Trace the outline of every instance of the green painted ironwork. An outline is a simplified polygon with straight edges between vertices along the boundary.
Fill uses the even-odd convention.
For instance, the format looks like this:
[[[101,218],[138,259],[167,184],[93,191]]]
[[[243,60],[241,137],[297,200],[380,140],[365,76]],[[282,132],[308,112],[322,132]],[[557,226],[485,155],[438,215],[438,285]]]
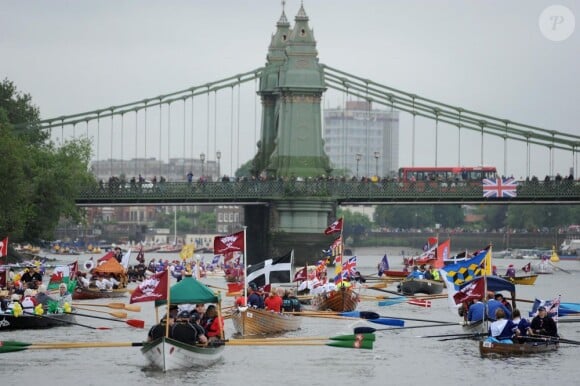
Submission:
[[[483,198],[482,184],[446,183],[434,182],[405,184],[395,181],[366,182],[319,179],[309,179],[304,181],[286,180],[247,180],[231,182],[168,182],[146,187],[112,184],[106,184],[86,188],[81,191],[76,201],[79,206],[104,205],[152,205],[181,203],[204,204],[236,203],[257,204],[283,200],[328,201],[339,203],[397,204],[432,203],[440,204],[451,203],[523,204],[532,203],[580,203],[580,181],[566,181],[558,183],[530,182],[522,182],[517,189],[517,198],[499,199]]]

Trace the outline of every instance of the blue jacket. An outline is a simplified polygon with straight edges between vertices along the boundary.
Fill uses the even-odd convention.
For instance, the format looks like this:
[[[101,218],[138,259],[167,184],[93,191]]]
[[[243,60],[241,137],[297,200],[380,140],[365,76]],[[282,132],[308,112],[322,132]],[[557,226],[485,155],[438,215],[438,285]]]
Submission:
[[[503,309],[506,319],[510,319],[511,321],[511,311],[501,303],[501,302],[494,299],[490,299],[487,303],[487,313],[489,320],[496,320],[495,315],[496,310],[499,308]]]
[[[468,314],[467,318],[469,322],[475,322],[484,320],[485,311],[485,307],[484,303],[480,302],[476,302],[469,307]]]
[[[261,309],[264,308],[264,304],[263,299],[258,293],[254,292],[252,292],[248,297],[248,306]]]

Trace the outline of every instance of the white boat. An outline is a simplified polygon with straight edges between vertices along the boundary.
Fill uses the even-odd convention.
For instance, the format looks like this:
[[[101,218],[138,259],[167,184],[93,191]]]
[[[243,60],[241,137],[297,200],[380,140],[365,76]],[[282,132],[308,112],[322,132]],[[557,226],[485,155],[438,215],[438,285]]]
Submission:
[[[532,272],[536,273],[537,274],[552,274],[554,270],[553,266],[548,259],[542,259],[541,261],[537,263],[532,265]]]
[[[142,353],[151,365],[166,372],[167,371],[197,367],[207,367],[219,361],[222,357],[225,345],[213,347],[209,346],[206,347],[190,345],[167,337],[162,337],[154,341],[145,343],[141,349]]]

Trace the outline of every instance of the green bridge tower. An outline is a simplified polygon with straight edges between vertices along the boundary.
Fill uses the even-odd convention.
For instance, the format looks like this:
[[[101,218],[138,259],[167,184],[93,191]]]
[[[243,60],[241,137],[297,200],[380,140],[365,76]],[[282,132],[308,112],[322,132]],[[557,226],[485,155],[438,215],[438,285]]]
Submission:
[[[289,180],[297,178],[316,178],[331,173],[330,161],[324,151],[321,122],[321,101],[325,88],[323,69],[319,63],[315,38],[308,22],[309,18],[301,4],[292,29],[283,10],[269,47],[266,65],[260,80],[259,94],[262,100],[261,136],[258,145],[258,152],[253,161],[253,174],[268,178],[280,178]],[[297,263],[314,262],[319,256],[320,246],[327,246],[328,240],[322,233],[336,212],[336,203],[326,199],[311,200],[295,200],[271,202],[269,207],[246,206],[246,221],[248,228],[249,261],[284,253],[294,247]]]

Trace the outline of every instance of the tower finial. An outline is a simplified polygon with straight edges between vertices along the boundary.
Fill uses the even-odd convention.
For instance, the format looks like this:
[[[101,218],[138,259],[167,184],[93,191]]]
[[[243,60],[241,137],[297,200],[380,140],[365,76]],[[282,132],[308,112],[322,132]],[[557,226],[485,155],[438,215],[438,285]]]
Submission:
[[[285,12],[285,5],[286,1],[284,0],[281,1],[282,5],[282,11]]]

